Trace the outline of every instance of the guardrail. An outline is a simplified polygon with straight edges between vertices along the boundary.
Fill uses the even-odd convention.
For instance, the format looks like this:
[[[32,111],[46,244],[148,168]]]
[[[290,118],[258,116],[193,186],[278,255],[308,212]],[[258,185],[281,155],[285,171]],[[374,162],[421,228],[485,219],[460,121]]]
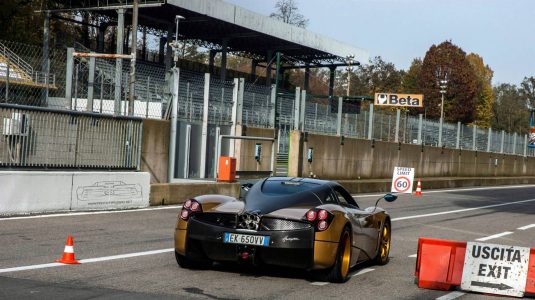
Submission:
[[[0,168],[57,169],[92,169],[125,170],[139,170],[140,164],[142,133],[142,118],[113,116],[93,113],[49,109],[45,108],[6,104],[0,104]]]

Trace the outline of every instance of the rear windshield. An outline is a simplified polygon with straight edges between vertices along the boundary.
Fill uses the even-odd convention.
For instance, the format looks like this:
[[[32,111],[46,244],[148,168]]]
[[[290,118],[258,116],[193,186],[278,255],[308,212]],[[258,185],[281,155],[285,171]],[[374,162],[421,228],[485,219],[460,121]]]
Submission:
[[[264,182],[262,189],[262,193],[269,195],[287,195],[301,192],[312,189],[319,186],[318,184],[308,182],[290,181],[279,181],[269,180]]]

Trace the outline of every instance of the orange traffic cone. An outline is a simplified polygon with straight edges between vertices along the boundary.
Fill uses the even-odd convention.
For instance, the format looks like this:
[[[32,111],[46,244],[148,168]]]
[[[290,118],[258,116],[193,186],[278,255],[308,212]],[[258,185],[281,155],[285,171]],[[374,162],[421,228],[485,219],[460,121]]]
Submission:
[[[422,180],[418,179],[417,187],[416,189],[415,196],[422,196],[421,181]]]
[[[80,262],[75,259],[75,256],[73,246],[73,239],[71,235],[69,235],[67,239],[63,255],[61,259],[55,261],[57,262],[67,264],[80,264]]]

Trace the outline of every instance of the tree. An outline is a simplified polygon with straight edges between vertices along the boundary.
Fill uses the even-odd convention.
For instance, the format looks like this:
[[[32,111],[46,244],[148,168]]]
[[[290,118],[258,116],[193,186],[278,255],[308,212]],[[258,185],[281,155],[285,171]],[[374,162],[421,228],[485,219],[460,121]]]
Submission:
[[[522,98],[529,104],[530,108],[535,109],[535,77],[525,77],[520,85],[520,91],[519,91]]]
[[[475,100],[477,92],[477,83],[475,74],[467,59],[464,51],[449,40],[438,45],[432,45],[425,55],[422,65],[421,74],[419,81],[419,87],[425,98],[424,104],[427,116],[436,118],[440,118],[440,111],[441,97],[439,84],[439,80],[443,79],[443,74],[447,74],[447,91],[444,97],[444,117],[446,121],[453,122],[460,121],[464,123],[472,123],[475,119]]]
[[[472,53],[467,56],[467,57],[476,77],[477,83],[476,106],[476,114],[475,118],[477,126],[484,128],[490,127],[493,113],[494,94],[491,81],[493,76],[493,71],[489,66],[484,64],[482,57],[476,54]]]
[[[496,96],[496,100],[493,106],[492,128],[498,130],[504,130],[510,132],[527,133],[529,118],[529,111],[525,100],[521,98],[521,93],[515,85],[509,84],[500,84],[494,88],[494,93]]]
[[[373,95],[378,92],[398,92],[401,87],[401,80],[403,76],[403,71],[397,70],[394,64],[383,60],[379,55],[369,60],[369,63],[358,67],[356,79],[358,84],[363,84],[368,91],[361,91],[367,95]]]
[[[401,92],[408,93],[420,93],[419,86],[419,80],[421,72],[422,64],[422,60],[419,58],[415,58],[412,62],[410,67],[408,71],[404,75],[402,79],[401,88]]]
[[[275,6],[276,11],[269,16],[272,18],[274,18],[288,24],[294,25],[302,28],[306,28],[308,24],[309,20],[305,18],[302,14],[299,13],[296,1],[292,0],[279,0]]]

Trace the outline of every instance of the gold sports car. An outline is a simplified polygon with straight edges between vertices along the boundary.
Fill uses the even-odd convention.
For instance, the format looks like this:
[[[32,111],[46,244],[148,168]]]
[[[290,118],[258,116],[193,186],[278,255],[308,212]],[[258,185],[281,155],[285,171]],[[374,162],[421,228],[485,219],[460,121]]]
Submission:
[[[181,267],[188,268],[210,267],[213,262],[232,262],[257,265],[266,264],[305,269],[317,273],[321,280],[333,282],[344,282],[348,279],[349,269],[359,263],[372,260],[381,265],[388,263],[391,238],[391,224],[390,217],[384,209],[377,207],[379,200],[393,201],[398,197],[388,194],[377,200],[375,207],[361,209],[352,196],[337,182],[305,178],[272,177],[258,181],[256,184],[242,187],[245,191],[244,202],[232,197],[220,195],[205,195],[186,200],[179,214],[175,232],[175,248],[176,260]]]

